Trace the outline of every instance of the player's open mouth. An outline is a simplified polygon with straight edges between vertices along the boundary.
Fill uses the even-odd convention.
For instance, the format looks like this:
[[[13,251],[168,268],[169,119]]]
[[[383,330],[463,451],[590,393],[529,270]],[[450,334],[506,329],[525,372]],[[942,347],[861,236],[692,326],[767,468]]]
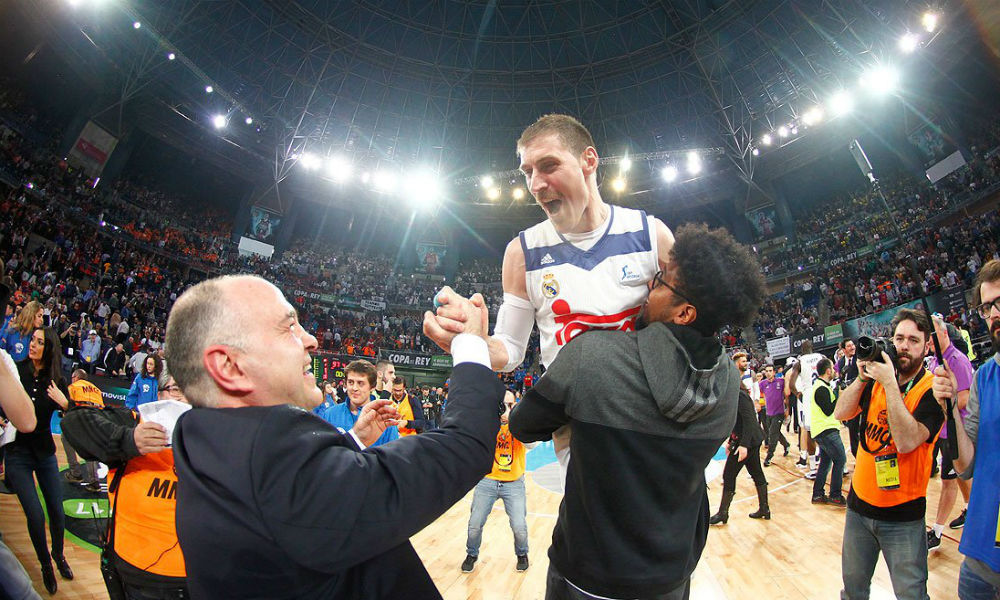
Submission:
[[[545,211],[550,214],[554,214],[558,213],[561,207],[562,203],[562,199],[554,198],[555,199],[546,200],[542,201],[542,205]]]

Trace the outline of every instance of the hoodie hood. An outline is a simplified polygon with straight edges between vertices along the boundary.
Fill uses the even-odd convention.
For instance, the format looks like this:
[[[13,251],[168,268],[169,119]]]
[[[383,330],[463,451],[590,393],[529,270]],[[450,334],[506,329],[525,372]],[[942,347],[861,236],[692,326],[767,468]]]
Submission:
[[[660,412],[669,419],[682,423],[689,423],[702,417],[718,406],[720,402],[729,401],[737,397],[739,382],[739,373],[722,346],[714,337],[706,337],[691,327],[660,323],[653,323],[636,333],[641,364],[646,378]]]

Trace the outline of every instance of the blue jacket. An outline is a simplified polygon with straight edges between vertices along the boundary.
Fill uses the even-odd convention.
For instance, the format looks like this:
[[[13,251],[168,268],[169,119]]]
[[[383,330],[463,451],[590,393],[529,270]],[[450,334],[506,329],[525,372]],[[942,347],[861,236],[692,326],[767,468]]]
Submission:
[[[0,348],[5,349],[15,362],[21,362],[27,358],[31,333],[27,334],[22,334],[15,329],[7,326],[0,337]]]
[[[1000,509],[1000,455],[995,450],[1000,442],[1000,356],[994,356],[981,366],[976,374],[970,396],[969,405],[970,409],[969,420],[978,418],[972,484],[967,512],[967,526],[963,530],[959,551],[967,557],[980,561],[993,571],[1000,573],[1000,549],[995,544],[997,528],[997,516]],[[965,431],[970,432],[967,423]]]
[[[328,410],[337,404],[335,396],[328,394],[324,394],[324,401],[318,406],[311,411],[318,416],[322,417],[324,411]]]
[[[334,405],[327,409],[322,411],[319,415],[325,421],[340,429],[345,433],[353,427],[357,420],[357,416],[350,412],[350,402],[348,401],[343,403]],[[382,445],[399,438],[398,429],[394,426],[389,426],[371,447]]]
[[[141,374],[137,374],[130,389],[127,394],[125,402],[126,407],[131,409],[136,410],[138,406],[147,403],[157,401],[158,386],[158,382],[156,378],[150,377],[145,377]]]

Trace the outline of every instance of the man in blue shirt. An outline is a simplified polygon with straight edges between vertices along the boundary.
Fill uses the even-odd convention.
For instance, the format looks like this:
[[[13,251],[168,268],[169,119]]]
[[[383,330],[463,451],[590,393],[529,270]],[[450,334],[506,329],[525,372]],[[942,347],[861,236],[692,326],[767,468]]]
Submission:
[[[86,370],[88,374],[93,374],[97,363],[100,357],[101,345],[101,341],[97,334],[97,330],[91,329],[87,338],[81,343],[81,353],[80,357],[82,362],[82,367]]]
[[[376,366],[365,360],[357,360],[348,364],[345,370],[346,374],[348,401],[340,404],[335,405],[318,413],[321,418],[345,432],[352,429],[359,416],[364,405],[372,400],[372,391],[375,386],[377,375]],[[397,426],[389,426],[372,446],[378,446],[399,438]]]

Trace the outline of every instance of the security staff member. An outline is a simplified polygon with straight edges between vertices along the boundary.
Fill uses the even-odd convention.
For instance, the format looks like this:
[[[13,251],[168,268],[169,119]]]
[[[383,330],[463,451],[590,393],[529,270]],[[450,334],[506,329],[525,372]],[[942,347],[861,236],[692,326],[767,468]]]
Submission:
[[[188,598],[185,563],[177,538],[175,524],[177,477],[174,470],[173,454],[165,428],[159,424],[140,420],[136,412],[123,408],[80,405],[67,411],[62,423],[63,431],[83,458],[102,461],[112,467],[109,473],[109,499],[112,509],[106,548],[102,556],[102,569],[111,599],[148,600],[178,600]],[[164,370],[158,386],[158,399],[187,403],[172,377]]]

